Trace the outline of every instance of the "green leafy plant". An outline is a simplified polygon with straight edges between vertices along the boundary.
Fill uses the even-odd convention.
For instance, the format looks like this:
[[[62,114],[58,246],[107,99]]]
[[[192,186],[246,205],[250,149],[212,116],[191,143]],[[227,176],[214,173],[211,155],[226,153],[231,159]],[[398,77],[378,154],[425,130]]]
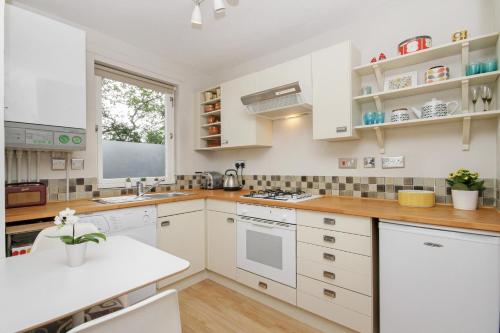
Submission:
[[[446,180],[453,190],[472,191],[480,191],[484,189],[484,180],[479,180],[479,172],[473,172],[463,168],[461,168],[456,171],[449,174],[449,176]]]
[[[131,178],[129,177],[127,177],[126,180],[126,182],[131,182]]]
[[[71,226],[72,231],[72,235],[50,236],[47,237],[54,238],[58,238],[64,243],[68,245],[72,245],[81,244],[87,242],[91,242],[98,243],[102,240],[106,240],[106,236],[102,233],[98,232],[93,233],[89,233],[76,237],[75,236],[75,227],[79,217],[75,215],[75,211],[67,208],[62,211],[55,217],[54,222],[59,228],[66,226]]]

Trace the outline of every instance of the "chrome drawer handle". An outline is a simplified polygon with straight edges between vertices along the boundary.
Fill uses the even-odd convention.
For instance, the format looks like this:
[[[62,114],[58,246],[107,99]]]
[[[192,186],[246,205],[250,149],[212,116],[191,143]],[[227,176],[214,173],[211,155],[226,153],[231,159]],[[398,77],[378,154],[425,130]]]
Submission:
[[[336,220],[333,218],[324,218],[324,224],[330,225],[334,225],[336,224]]]
[[[268,287],[267,283],[261,282],[260,283],[259,281],[258,286],[263,289],[267,289]]]
[[[337,133],[347,132],[347,126],[340,126],[342,127],[337,127],[336,130]]]
[[[161,222],[161,227],[165,227],[170,225],[170,221],[163,221],[165,222]]]
[[[424,245],[431,247],[443,247],[443,245],[438,243],[429,242],[425,242]]]
[[[335,243],[335,237],[326,235],[324,235],[323,238],[324,241],[327,242],[331,243]]]
[[[234,218],[227,218],[227,222],[230,223],[234,223],[235,222]]]
[[[336,298],[336,294],[335,291],[330,290],[326,289],[324,289],[323,292],[324,295],[328,297],[335,298]]]
[[[323,272],[323,277],[330,279],[335,279],[335,273],[326,271]]]
[[[323,258],[330,261],[335,261],[336,257],[335,259],[335,255],[328,253],[323,253]]]

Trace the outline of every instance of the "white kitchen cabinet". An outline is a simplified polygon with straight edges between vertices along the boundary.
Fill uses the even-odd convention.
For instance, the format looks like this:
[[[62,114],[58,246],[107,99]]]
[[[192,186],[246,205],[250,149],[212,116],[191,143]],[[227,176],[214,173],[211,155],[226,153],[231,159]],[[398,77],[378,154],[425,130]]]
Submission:
[[[270,120],[261,118],[249,113],[241,101],[241,97],[255,92],[257,83],[255,74],[250,74],[225,83],[221,84],[221,135],[221,148],[252,147],[268,147],[272,145],[272,124]]]
[[[205,270],[205,227],[204,210],[196,211],[169,216],[159,217],[157,227],[157,247],[163,250],[190,262],[190,266],[186,271],[174,276],[158,282],[158,289],[201,271]]]
[[[266,69],[256,73],[257,86],[256,87],[256,92],[278,87],[284,85],[296,82],[302,82],[300,83],[310,88],[312,82],[311,71],[311,55],[309,54]]]
[[[358,75],[352,72],[352,68],[360,63],[360,53],[355,49],[350,41],[346,41],[318,51],[312,54],[313,108],[313,138],[316,140],[345,140],[358,138],[354,128],[359,122],[361,116],[358,104],[352,100],[356,96],[360,87],[360,79]]]
[[[9,108],[5,109],[5,120],[9,121],[85,129],[86,125],[86,48],[85,32],[70,26],[20,8],[7,4],[5,10],[5,105]]]
[[[209,210],[206,214],[207,224],[207,240],[208,244],[207,249],[207,268],[212,271],[234,280],[236,280],[236,215],[227,213]]]

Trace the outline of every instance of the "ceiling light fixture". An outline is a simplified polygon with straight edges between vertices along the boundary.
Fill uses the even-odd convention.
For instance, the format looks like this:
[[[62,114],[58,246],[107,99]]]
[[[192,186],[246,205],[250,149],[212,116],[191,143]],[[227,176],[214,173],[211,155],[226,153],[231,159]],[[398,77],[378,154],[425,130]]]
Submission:
[[[201,26],[202,24],[202,15],[200,6],[203,1],[205,0],[191,0],[193,1],[195,6],[192,13],[191,19],[191,23],[194,25]],[[214,0],[214,10],[216,14],[224,14],[226,9],[225,5],[224,0]]]

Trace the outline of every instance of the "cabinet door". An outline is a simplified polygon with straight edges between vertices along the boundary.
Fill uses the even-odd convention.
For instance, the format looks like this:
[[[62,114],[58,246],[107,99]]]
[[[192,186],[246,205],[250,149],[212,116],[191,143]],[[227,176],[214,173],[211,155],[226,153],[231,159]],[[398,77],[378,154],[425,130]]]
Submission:
[[[294,59],[284,63],[268,68],[257,73],[257,91],[261,91],[292,83],[298,81],[307,86],[311,86],[311,55],[307,55],[299,58]]]
[[[356,138],[356,134],[353,130],[353,123],[359,115],[358,105],[353,103],[353,89],[359,86],[358,78],[353,75],[352,70],[353,64],[357,63],[359,56],[353,49],[350,42],[347,41],[313,53],[312,58],[313,88],[313,138],[317,140],[338,140],[350,138]]]
[[[6,5],[5,12],[5,102],[8,107],[5,111],[5,121],[32,123],[75,128],[86,128],[86,49],[85,32],[68,25],[11,5]]]
[[[208,256],[207,268],[212,271],[232,279],[236,280],[236,216],[237,215],[213,211],[207,211],[207,228]]]
[[[270,121],[258,117],[248,112],[241,101],[241,97],[256,92],[256,78],[255,74],[250,74],[225,83],[221,84],[221,103],[222,107],[221,116],[221,135],[221,144],[223,148],[234,147],[257,146],[271,146],[271,141],[272,125]]]
[[[185,271],[179,274],[161,281],[157,284],[159,289],[205,269],[205,232],[204,211],[197,211],[188,213],[164,217],[158,219],[157,230],[157,246],[162,250],[189,261],[190,267]]]

